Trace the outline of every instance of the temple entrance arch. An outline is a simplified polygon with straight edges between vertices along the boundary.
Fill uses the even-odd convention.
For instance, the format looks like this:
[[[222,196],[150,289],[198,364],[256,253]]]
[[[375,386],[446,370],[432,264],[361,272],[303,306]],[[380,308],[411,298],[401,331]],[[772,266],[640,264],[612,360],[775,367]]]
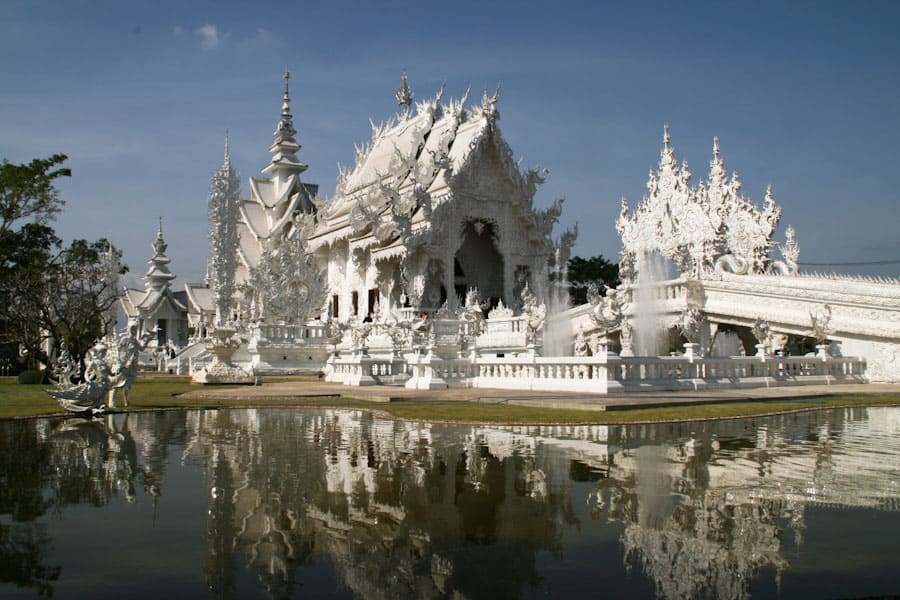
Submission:
[[[454,291],[458,297],[464,298],[467,288],[476,287],[482,299],[490,299],[492,305],[496,305],[499,300],[504,298],[504,258],[499,250],[497,227],[494,222],[481,219],[469,219],[464,222],[462,228],[462,243],[454,256]]]

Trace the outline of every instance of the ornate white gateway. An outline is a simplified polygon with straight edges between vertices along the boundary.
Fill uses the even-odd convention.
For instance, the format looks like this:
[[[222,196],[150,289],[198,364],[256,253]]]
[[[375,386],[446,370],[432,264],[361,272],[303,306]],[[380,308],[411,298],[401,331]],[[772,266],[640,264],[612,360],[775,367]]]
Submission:
[[[686,355],[708,356],[714,353],[723,334],[734,337],[745,354],[763,358],[777,354],[782,356],[814,349],[821,356],[861,356],[868,381],[900,382],[900,280],[798,273],[799,247],[793,227],[787,227],[785,243],[776,245],[771,237],[782,213],[769,186],[761,209],[740,193],[741,185],[735,173],[728,178],[716,138],[708,178],[692,188],[687,161],[678,166],[667,126],[658,171],[650,173],[645,198],[632,214],[623,198],[621,214],[616,224],[623,243],[620,270],[623,283],[604,297],[593,291],[589,304],[569,311],[576,328],[619,347],[623,357],[684,351]],[[673,279],[657,272],[653,256],[670,260],[681,274]],[[777,246],[782,258],[774,261],[769,253]]]

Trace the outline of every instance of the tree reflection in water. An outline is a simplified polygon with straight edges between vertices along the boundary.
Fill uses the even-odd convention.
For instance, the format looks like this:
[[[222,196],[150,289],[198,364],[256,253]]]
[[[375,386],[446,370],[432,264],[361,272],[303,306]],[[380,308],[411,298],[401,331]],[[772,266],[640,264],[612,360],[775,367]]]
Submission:
[[[663,597],[747,597],[762,573],[770,573],[776,589],[803,545],[809,507],[853,507],[873,511],[896,511],[900,504],[900,410],[859,409],[720,423],[621,427],[454,427],[390,421],[355,411],[232,410],[147,413],[93,420],[33,421],[0,424],[0,580],[50,594],[66,568],[48,559],[52,545],[46,515],[64,519],[72,505],[107,506],[115,497],[127,504],[141,494],[163,503],[168,471],[191,465],[205,473],[207,499],[205,563],[194,567],[212,598],[246,596],[248,574],[256,581],[254,594],[282,598],[322,589],[322,577],[333,580],[333,593],[367,598],[432,597],[504,598],[555,593],[561,584],[546,565],[583,564],[581,590],[592,590],[590,565],[619,561],[620,589]],[[609,529],[620,542],[617,554],[592,554],[591,540]]]

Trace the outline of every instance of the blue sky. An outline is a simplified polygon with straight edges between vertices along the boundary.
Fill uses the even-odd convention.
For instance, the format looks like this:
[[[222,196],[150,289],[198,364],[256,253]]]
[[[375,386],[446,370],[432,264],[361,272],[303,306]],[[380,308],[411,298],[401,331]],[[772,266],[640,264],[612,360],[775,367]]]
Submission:
[[[460,97],[471,83],[473,99],[502,83],[500,128],[523,167],[541,164],[551,175],[537,196],[538,206],[565,197],[564,224],[581,223],[576,254],[616,256],[620,246],[613,224],[623,194],[634,206],[642,197],[648,169],[656,167],[664,122],[670,125],[678,159],[688,159],[696,180],[707,173],[713,136],[719,136],[727,168],[740,172],[744,192],[759,204],[769,182],[784,210],[779,240],[787,223],[797,228],[802,261],[829,263],[900,259],[897,150],[900,145],[900,2],[684,3],[524,2],[145,2],[5,2],[0,13],[0,156],[17,163],[59,152],[69,154],[73,177],[59,184],[68,206],[55,225],[64,239],[109,237],[122,249],[134,275],[144,274],[158,217],[163,218],[173,268],[181,281],[201,279],[205,270],[209,177],[221,162],[224,129],[230,132],[232,159],[244,183],[265,165],[279,110],[283,69],[291,68],[294,116],[309,181],[319,183],[325,196],[333,195],[338,163],[351,163],[354,146],[370,138],[369,118],[380,122],[395,113],[394,91],[405,68],[417,98],[431,97],[445,80],[449,96]],[[900,263],[877,267],[809,267],[813,270],[858,271],[900,276]]]

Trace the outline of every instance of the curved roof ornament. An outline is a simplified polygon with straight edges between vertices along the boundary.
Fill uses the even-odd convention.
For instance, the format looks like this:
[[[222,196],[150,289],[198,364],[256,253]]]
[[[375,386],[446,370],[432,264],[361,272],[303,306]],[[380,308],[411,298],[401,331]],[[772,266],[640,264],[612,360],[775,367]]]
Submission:
[[[402,70],[402,74],[400,87],[396,93],[395,96],[399,106],[404,114],[408,114],[412,105],[413,95],[409,87],[406,70]]]
[[[497,88],[493,96],[488,96],[487,90],[484,90],[482,100],[481,110],[490,125],[493,127],[494,123],[499,119],[499,113],[496,106],[500,96],[501,85],[499,82]]]

